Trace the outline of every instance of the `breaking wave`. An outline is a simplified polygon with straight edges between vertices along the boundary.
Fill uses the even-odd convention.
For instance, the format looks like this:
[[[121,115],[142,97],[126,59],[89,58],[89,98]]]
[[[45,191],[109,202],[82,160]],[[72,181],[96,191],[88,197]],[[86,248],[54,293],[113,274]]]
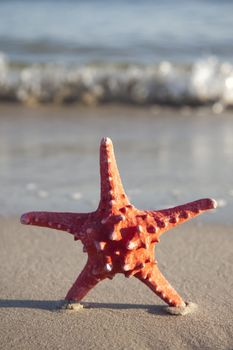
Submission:
[[[4,54],[0,54],[0,101],[15,101],[27,104],[40,103],[64,103],[81,102],[87,104],[94,104],[111,102],[120,103],[143,104],[189,105],[217,104],[221,108],[233,107],[233,64],[226,62],[221,62],[212,57],[187,65],[179,65],[166,61],[156,64],[141,65],[133,64],[104,64],[70,65],[47,64],[18,65],[11,63]]]

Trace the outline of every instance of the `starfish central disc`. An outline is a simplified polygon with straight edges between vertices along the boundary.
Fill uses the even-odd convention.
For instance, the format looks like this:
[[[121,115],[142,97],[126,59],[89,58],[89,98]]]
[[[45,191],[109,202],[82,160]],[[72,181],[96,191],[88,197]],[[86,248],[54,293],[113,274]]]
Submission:
[[[101,193],[99,205],[95,212],[87,213],[30,212],[22,215],[21,220],[23,224],[45,227],[66,231],[73,235],[75,240],[81,240],[84,252],[88,254],[87,262],[83,270],[67,294],[66,300],[73,301],[80,301],[97,283],[106,278],[113,278],[115,274],[122,273],[127,277],[134,276],[144,283],[168,304],[172,306],[185,306],[184,301],[168,282],[159,270],[154,255],[154,249],[160,238],[161,234],[175,226],[190,219],[206,210],[216,208],[216,202],[211,199],[202,199],[172,208],[155,211],[139,210],[132,205],[127,197],[122,184],[114,154],[112,142],[109,138],[103,138],[100,147],[100,161]]]

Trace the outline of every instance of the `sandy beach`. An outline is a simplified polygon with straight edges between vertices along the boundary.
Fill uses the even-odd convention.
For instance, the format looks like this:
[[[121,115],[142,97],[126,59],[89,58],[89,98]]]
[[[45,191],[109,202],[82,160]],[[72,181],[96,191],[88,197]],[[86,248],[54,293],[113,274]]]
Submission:
[[[0,341],[2,349],[196,349],[233,349],[233,284],[232,187],[233,154],[232,141],[233,120],[231,110],[215,116],[209,109],[162,109],[158,107],[136,108],[114,106],[96,107],[41,107],[29,108],[17,105],[0,105],[0,136],[1,140],[0,161],[1,166],[0,223]],[[19,215],[27,210],[90,211],[96,207],[99,197],[98,147],[101,136],[109,136],[113,139],[118,163],[126,191],[135,205],[140,208],[158,209],[204,197],[215,197],[219,202],[219,207],[215,212],[207,213],[164,234],[156,250],[156,255],[160,269],[183,298],[198,305],[197,312],[184,316],[173,316],[166,313],[165,304],[138,280],[117,275],[112,281],[103,281],[84,298],[84,310],[77,312],[61,310],[62,300],[87,260],[80,242],[74,242],[71,235],[53,230],[21,226],[19,222]]]
[[[231,29],[233,25],[233,1],[180,1],[42,0],[34,1],[0,0],[0,350],[233,350],[233,66],[233,50]],[[64,299],[86,262],[85,248],[92,257],[85,271],[88,276],[77,292],[74,287],[66,299],[80,300],[86,289],[98,283],[82,300],[82,307],[77,311],[66,309]],[[172,292],[154,265],[153,246],[162,230],[189,218],[204,208],[210,210],[166,232],[155,247],[155,258],[159,269],[178,294]],[[96,215],[64,216],[56,222],[58,215],[24,215],[20,223],[21,214],[37,211],[84,213],[94,212],[99,207]],[[167,312],[168,305],[186,305],[196,305],[191,313],[178,316]],[[168,212],[150,213],[207,198],[211,199]],[[124,190],[117,180],[114,158],[110,157],[111,142],[111,138]],[[123,270],[125,275],[136,272],[139,279],[123,277]],[[100,142],[103,137],[101,159],[99,163]],[[164,300],[151,291],[148,286],[155,290]],[[74,241],[72,234],[84,242]],[[109,219],[109,213],[116,215]]]
[[[59,310],[64,296],[85,263],[85,256],[79,243],[74,244],[72,237],[64,233],[21,226],[17,219],[1,219],[0,271],[1,275],[1,298],[0,302],[1,324],[1,349],[78,349],[106,349],[110,347],[114,349],[232,349],[233,339],[232,293],[233,287],[232,277],[233,273],[232,256],[232,228],[221,225],[201,225],[188,223],[165,235],[156,252],[160,268],[173,285],[187,301],[192,301],[198,304],[198,309],[195,313],[184,316],[172,316],[167,314],[163,302],[141,283],[134,278],[128,279],[119,275],[111,281],[102,282],[85,298],[83,310],[76,312]]]

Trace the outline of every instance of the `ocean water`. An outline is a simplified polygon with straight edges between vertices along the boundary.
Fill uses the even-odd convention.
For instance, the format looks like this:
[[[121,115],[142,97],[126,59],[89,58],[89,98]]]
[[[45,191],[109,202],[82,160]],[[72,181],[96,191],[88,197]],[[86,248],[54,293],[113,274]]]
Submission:
[[[183,104],[216,104],[216,111],[221,111],[224,107],[233,106],[233,2],[229,0],[218,1],[212,0],[127,0],[112,1],[108,0],[42,0],[38,1],[28,0],[0,0],[0,99],[14,100],[28,103],[47,102],[58,103],[80,101],[89,104],[111,101],[143,104],[148,103]]]
[[[155,107],[147,108],[126,107],[109,105],[92,108],[68,108],[64,106],[40,106],[36,108],[27,108],[7,104],[0,107],[0,215],[19,215],[24,212],[35,210],[86,212],[95,210],[98,205],[100,192],[99,163],[99,149],[100,141],[103,136],[109,136],[113,141],[117,162],[126,193],[136,207],[147,209],[166,208],[201,198],[211,197],[217,199],[219,207],[216,212],[203,215],[197,222],[204,220],[214,220],[228,224],[233,223],[233,185],[232,181],[233,165],[233,120],[231,111],[226,111],[220,116],[213,116],[207,108],[175,110],[174,108],[161,108]]]

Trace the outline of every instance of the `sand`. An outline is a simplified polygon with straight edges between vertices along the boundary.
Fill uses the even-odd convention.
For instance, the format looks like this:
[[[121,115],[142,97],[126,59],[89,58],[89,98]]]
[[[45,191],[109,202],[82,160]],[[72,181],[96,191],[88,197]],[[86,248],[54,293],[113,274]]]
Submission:
[[[199,306],[195,313],[182,316],[173,316],[166,313],[165,304],[141,283],[134,278],[127,279],[119,274],[111,281],[105,281],[101,283],[85,297],[83,309],[77,312],[60,310],[64,295],[84,265],[86,258],[80,243],[74,242],[71,236],[65,233],[52,230],[21,226],[16,218],[8,218],[2,217],[0,221],[1,232],[0,261],[1,284],[0,289],[0,336],[2,349],[143,349],[233,349],[233,258],[232,251],[233,241],[232,228],[221,225],[198,224],[198,220],[184,224],[165,234],[156,250],[159,266],[168,279],[185,300],[195,302]]]
[[[87,108],[82,107],[38,106],[32,109],[17,105],[0,105],[0,112],[0,341],[1,349],[133,349],[233,349],[233,228],[233,186],[232,182],[233,164],[233,125],[232,110],[215,116],[209,109],[161,109],[155,106],[143,108],[111,106]],[[94,210],[98,204],[99,190],[98,147],[101,136],[110,136],[114,142],[116,155],[126,192],[136,207],[147,209],[158,209],[205,197],[214,197],[220,205],[217,211],[200,216],[164,234],[156,250],[156,256],[161,270],[169,281],[185,300],[198,305],[198,309],[193,313],[182,316],[169,315],[166,311],[166,305],[144,285],[134,278],[127,279],[121,275],[101,283],[84,298],[82,311],[74,312],[61,309],[64,297],[84,265],[86,257],[79,242],[74,242],[71,235],[53,230],[22,226],[19,222],[20,213],[30,210],[86,211]]]

